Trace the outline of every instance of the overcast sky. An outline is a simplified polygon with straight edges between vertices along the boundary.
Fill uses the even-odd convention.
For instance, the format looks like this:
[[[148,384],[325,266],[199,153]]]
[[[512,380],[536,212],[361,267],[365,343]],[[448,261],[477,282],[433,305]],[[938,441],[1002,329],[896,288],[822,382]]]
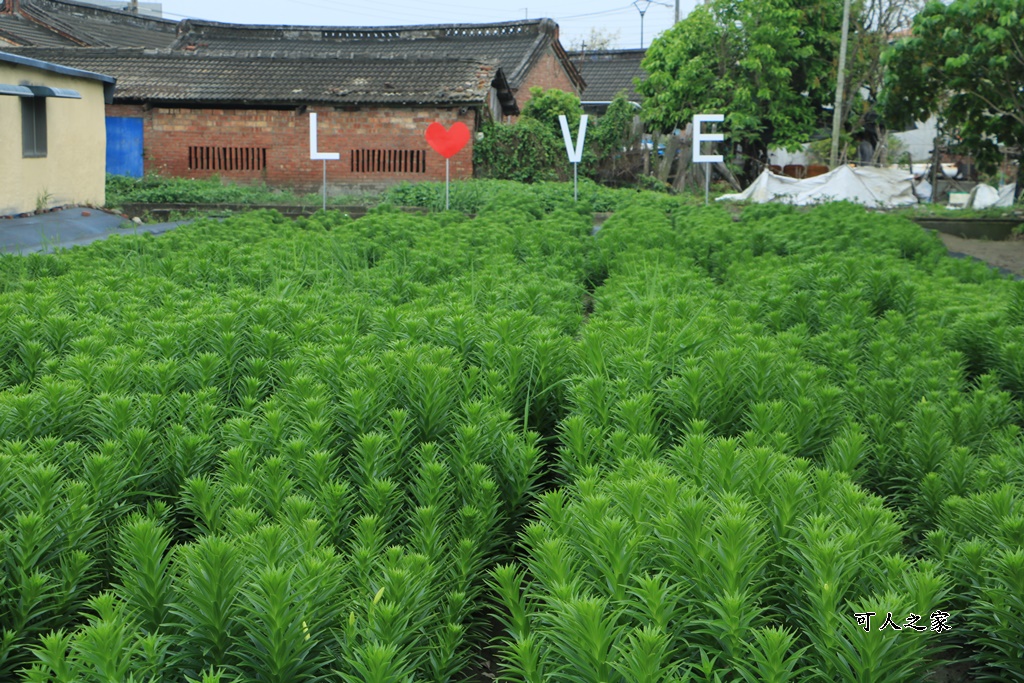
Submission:
[[[384,26],[441,23],[483,23],[547,17],[559,23],[562,43],[567,48],[590,35],[592,28],[618,37],[612,46],[620,49],[640,47],[640,12],[630,0],[529,0],[491,5],[475,0],[446,0],[437,3],[418,0],[385,0],[356,2],[332,0],[163,0],[163,16],[172,19],[191,17],[225,22],[255,24],[298,24],[352,26]],[[675,0],[637,1],[641,9],[646,8],[644,19],[644,48],[657,34],[672,26]],[[681,16],[685,16],[699,0],[679,0]]]

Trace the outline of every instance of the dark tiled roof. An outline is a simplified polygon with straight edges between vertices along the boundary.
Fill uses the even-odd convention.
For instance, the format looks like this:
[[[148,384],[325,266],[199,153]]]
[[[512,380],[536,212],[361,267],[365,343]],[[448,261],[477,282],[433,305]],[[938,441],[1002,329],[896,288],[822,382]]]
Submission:
[[[580,91],[585,83],[559,43],[557,25],[550,18],[491,24],[461,24],[370,28],[297,26],[259,26],[186,20],[179,23],[102,8],[68,0],[19,0],[19,9],[13,14],[0,13],[0,40],[17,45],[47,47],[63,46],[172,48],[195,54],[229,57],[347,58],[352,59],[392,57],[496,61],[505,73],[512,88],[517,89],[536,62],[550,48],[560,60]]]
[[[26,45],[46,47],[68,46],[80,44],[51,30],[41,26],[22,14],[12,14],[0,13],[0,44]]]
[[[626,90],[627,99],[636,102],[641,102],[641,97],[636,91],[633,79],[646,80],[646,74],[641,68],[641,63],[645,55],[645,50],[614,50],[570,53],[570,57],[583,76],[587,86],[581,99],[588,101],[611,101],[619,92]]]
[[[7,35],[7,40],[16,44],[39,46],[81,45],[100,47],[140,47],[157,48],[170,46],[177,37],[178,22],[133,14],[65,0],[20,0],[18,12],[0,15],[0,31]]]
[[[501,71],[495,64],[462,60],[357,58],[353,59],[238,57],[191,55],[168,51],[146,51],[133,49],[85,48],[46,49],[21,48],[10,50],[18,54],[89,71],[109,74],[117,78],[116,102],[178,103],[240,106],[322,104],[391,104],[396,105],[459,104],[474,105],[487,103],[492,83],[507,94],[508,88]]]
[[[557,26],[550,18],[524,21],[481,25],[437,25],[364,28],[300,26],[253,26],[189,20],[182,22],[179,39],[173,47],[210,55],[315,56],[375,57],[394,56],[440,59],[445,58],[479,60],[495,60],[505,72],[512,87],[517,88],[535,62],[549,45],[561,56],[565,54],[557,40]],[[568,70],[575,70],[566,58]]]

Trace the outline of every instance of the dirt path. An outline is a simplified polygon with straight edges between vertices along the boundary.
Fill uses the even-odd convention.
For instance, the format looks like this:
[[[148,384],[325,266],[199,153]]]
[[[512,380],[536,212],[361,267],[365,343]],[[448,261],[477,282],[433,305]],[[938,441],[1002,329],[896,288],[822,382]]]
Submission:
[[[938,235],[952,256],[965,255],[974,257],[991,265],[1020,277],[1024,277],[1024,240],[995,241],[966,239],[948,234],[939,233]]]

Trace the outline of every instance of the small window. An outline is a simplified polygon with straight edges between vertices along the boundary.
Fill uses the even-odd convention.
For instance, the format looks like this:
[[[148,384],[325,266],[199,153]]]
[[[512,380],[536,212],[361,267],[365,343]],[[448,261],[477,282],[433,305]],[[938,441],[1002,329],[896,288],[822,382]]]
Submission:
[[[42,97],[23,97],[21,101],[22,114],[23,158],[41,158],[47,156],[47,136],[46,99]]]

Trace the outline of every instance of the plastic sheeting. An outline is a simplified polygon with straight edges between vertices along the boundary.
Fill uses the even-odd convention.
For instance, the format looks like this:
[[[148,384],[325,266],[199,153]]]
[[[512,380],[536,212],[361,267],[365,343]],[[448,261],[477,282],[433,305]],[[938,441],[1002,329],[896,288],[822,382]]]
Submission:
[[[1016,184],[1005,185],[998,189],[986,184],[979,184],[972,189],[967,206],[973,209],[983,209],[997,207],[1001,208],[1013,206]]]
[[[766,170],[742,193],[720,196],[717,201],[751,201],[757,203],[777,202],[794,204],[802,206],[837,201],[849,201],[873,208],[890,208],[915,204],[919,201],[915,195],[912,177],[906,170],[870,167],[841,166],[825,174],[801,180],[778,175]]]

